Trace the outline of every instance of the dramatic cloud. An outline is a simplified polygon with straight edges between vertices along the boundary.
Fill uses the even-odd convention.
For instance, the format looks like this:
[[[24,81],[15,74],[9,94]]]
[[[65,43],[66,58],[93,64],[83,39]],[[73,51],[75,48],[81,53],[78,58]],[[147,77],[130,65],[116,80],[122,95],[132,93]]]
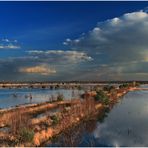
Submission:
[[[64,43],[64,45],[67,45],[73,49],[78,51],[82,50],[84,51],[94,59],[94,65],[95,65],[99,67],[94,69],[94,70],[99,69],[103,76],[105,74],[109,76],[110,75],[117,73],[123,76],[124,79],[124,73],[127,74],[133,73],[133,71],[136,73],[145,73],[147,76],[147,72],[145,72],[145,69],[148,65],[148,16],[147,12],[145,12],[141,10],[141,11],[131,13],[127,13],[120,17],[118,17],[102,22],[98,22],[97,26],[93,29],[79,38],[73,40],[69,39],[67,39]],[[103,67],[103,71],[105,68],[105,73],[102,73],[102,64],[108,65],[106,66],[108,67]]]
[[[32,80],[30,81],[45,80],[67,80],[74,79],[71,77],[75,74],[78,74],[79,69],[83,69],[83,65],[87,64],[92,61],[93,61],[91,57],[89,57],[86,53],[78,51],[74,51],[54,50],[49,50],[45,51],[39,50],[34,50],[30,51],[24,52],[25,55],[20,57],[21,56],[15,57],[11,57],[4,59],[0,59],[0,73],[5,73],[5,75],[2,75],[1,78],[3,80],[21,80],[25,81]]]
[[[50,68],[50,67],[47,66],[49,65],[38,65],[40,66],[28,67],[24,67],[19,69],[20,72],[27,73],[31,73],[35,74],[33,73],[44,75],[49,75],[57,72],[55,70]]]
[[[1,79],[11,80],[13,79],[22,80],[135,80],[146,80],[148,76],[148,15],[146,11],[137,11],[139,12],[127,13],[122,15],[122,16],[100,22],[90,31],[87,33],[80,34],[78,38],[74,39],[67,38],[63,43],[68,50],[35,50],[21,51],[24,55],[21,57],[13,57],[4,59],[0,59],[0,73],[4,73],[6,74],[1,76]],[[14,40],[13,42],[8,39],[3,39],[0,43],[0,49],[5,48],[12,49],[18,47],[18,41]]]

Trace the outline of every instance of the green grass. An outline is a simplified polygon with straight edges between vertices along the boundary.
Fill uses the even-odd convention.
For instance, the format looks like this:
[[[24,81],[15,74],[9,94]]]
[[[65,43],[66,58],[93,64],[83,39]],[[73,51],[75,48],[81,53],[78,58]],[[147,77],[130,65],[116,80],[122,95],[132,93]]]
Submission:
[[[57,116],[56,115],[52,115],[54,116],[51,116],[52,123],[53,125],[57,125],[59,122],[59,120]]]
[[[99,91],[97,91],[97,93],[94,99],[96,100],[94,101],[99,101],[104,104],[107,105],[109,104],[109,99],[107,95],[101,90]]]
[[[20,131],[20,135],[21,141],[26,142],[32,142],[33,140],[34,135],[34,131],[30,129],[24,128]]]

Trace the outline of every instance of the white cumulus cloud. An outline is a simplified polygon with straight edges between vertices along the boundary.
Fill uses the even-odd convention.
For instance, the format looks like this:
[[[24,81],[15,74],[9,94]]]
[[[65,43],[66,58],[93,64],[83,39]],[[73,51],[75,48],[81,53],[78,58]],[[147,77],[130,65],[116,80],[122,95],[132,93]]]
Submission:
[[[114,19],[109,19],[102,22],[98,22],[96,26],[90,31],[79,38],[74,39],[69,41],[65,40],[65,44],[66,44],[70,47],[75,49],[75,50],[79,51],[83,50],[84,51],[94,59],[94,62],[96,66],[100,70],[100,74],[102,72],[101,69],[101,64],[105,64],[109,66],[106,69],[104,74],[108,74],[108,76],[110,72],[111,75],[117,73],[122,75],[122,79],[124,77],[124,73],[126,73],[126,79],[129,72],[129,79],[133,77],[130,75],[133,71],[136,73],[147,73],[145,70],[146,66],[148,66],[148,13],[144,11],[140,10],[140,11],[129,13],[123,14],[122,16],[113,18]],[[79,43],[74,41],[79,40]],[[108,71],[109,73],[106,72]]]

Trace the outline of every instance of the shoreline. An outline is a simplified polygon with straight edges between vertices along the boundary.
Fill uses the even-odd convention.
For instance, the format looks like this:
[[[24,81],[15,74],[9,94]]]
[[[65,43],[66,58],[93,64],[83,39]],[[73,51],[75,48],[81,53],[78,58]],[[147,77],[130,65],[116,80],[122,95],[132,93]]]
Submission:
[[[35,132],[34,131],[33,143],[24,142],[16,146],[41,146],[47,142],[49,142],[51,138],[52,138],[60,134],[67,129],[68,129],[76,125],[77,125],[86,118],[88,119],[97,114],[98,114],[107,107],[108,107],[112,108],[118,101],[121,98],[132,89],[130,88],[122,89],[117,90],[117,92],[114,97],[113,95],[109,94],[110,103],[108,106],[104,105],[101,103],[92,101],[93,99],[89,99],[84,101],[80,101],[80,99],[76,99],[69,101],[62,101],[51,103],[46,102],[38,104],[31,104],[27,106],[26,105],[11,109],[2,111],[0,111],[0,116],[2,120],[6,122],[6,119],[3,117],[7,115],[7,123],[9,120],[8,116],[11,116],[11,114],[16,112],[20,110],[23,110],[23,114],[36,115],[46,112],[46,110],[50,111],[52,109],[61,107],[65,109],[66,106],[70,106],[70,110],[66,112],[60,111],[55,114],[58,115],[60,119],[58,123],[56,125],[52,125],[52,123],[51,119],[49,119],[48,115],[39,119],[33,118],[30,121],[32,125]],[[8,138],[12,139],[9,141],[14,141],[16,137],[12,135]],[[46,123],[47,121],[49,122],[47,126],[43,128],[42,125]],[[90,96],[93,98],[92,96],[95,93],[91,92],[90,91]],[[86,112],[86,109],[90,111]]]
[[[120,94],[116,96],[118,96],[115,101],[114,103],[113,101],[110,105],[109,103],[109,106],[107,106],[100,104],[96,104],[96,109],[97,109],[95,113],[90,115],[86,120],[85,117],[80,120],[77,121],[79,122],[74,123],[74,125],[73,124],[68,127],[64,130],[62,131],[60,131],[60,132],[56,134],[49,138],[51,138],[51,139],[58,136],[64,132],[65,132],[65,130],[70,130],[68,129],[71,128],[72,130],[73,126],[78,126],[80,124],[84,122],[86,122],[97,116],[100,116],[103,112],[103,114],[105,113],[105,109],[109,109],[111,110],[113,106],[119,101],[117,100],[119,100],[131,90],[129,89],[127,89],[125,90],[121,93],[118,93]],[[52,143],[50,139],[49,140],[48,139],[46,143],[46,140],[44,143],[39,146],[47,146],[47,144],[51,144]],[[113,105],[112,107],[112,103],[113,103]]]

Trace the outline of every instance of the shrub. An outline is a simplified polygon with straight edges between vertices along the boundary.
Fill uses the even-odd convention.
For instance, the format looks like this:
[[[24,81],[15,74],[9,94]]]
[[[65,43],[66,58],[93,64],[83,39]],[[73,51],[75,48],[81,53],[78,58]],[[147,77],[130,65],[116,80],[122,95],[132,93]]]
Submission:
[[[106,86],[104,86],[103,90],[106,91],[110,92],[115,89],[115,86],[110,85],[112,86],[108,85]]]
[[[64,98],[63,94],[58,94],[57,99],[57,101],[63,101],[64,99]]]
[[[130,85],[127,83],[123,83],[125,84],[121,84],[119,87],[120,89],[128,87]]]
[[[79,96],[83,99],[84,99],[85,94],[84,93]]]
[[[136,82],[135,86],[138,87],[140,86],[140,83]]]
[[[54,125],[58,124],[59,120],[57,116],[56,115],[52,115],[54,116],[51,116],[51,120],[54,120],[52,121],[53,125]]]
[[[102,98],[106,97],[105,93],[101,90],[99,91],[97,91],[97,93],[95,97],[95,101],[101,101]]]
[[[108,97],[104,97],[106,98],[102,98],[102,103],[106,105],[110,104],[108,103],[110,102]]]
[[[82,88],[79,84],[78,89],[78,90],[82,90]]]
[[[105,119],[108,115],[105,111],[103,112],[98,116],[97,120],[101,123],[103,123]]]
[[[110,112],[110,109],[108,107],[104,109],[98,117],[99,118],[97,118],[100,123],[103,123],[105,118],[107,117],[109,112]]]
[[[34,131],[30,129],[24,128],[20,131],[20,135],[21,141],[26,142],[32,142],[34,137]]]
[[[94,101],[99,101],[104,104],[106,105],[109,104],[109,99],[107,95],[101,90],[99,91],[98,91],[94,99],[96,100]]]
[[[41,86],[42,89],[45,89],[47,87],[45,86]]]
[[[90,95],[86,90],[84,93],[79,96],[83,99],[87,99],[91,96]]]

